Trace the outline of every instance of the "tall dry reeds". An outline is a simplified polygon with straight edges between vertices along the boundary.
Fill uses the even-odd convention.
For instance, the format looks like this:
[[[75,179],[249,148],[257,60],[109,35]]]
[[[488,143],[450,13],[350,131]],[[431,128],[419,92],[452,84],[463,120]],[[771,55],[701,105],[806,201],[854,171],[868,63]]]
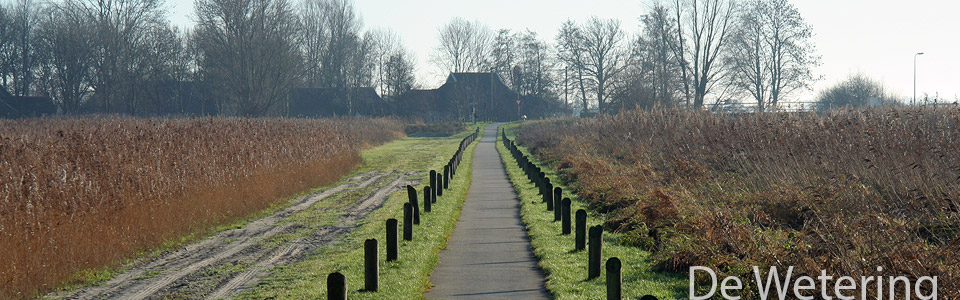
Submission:
[[[822,268],[835,275],[864,276],[939,276],[940,297],[960,298],[960,108],[879,108],[862,110],[835,111],[823,114],[805,113],[773,113],[733,115],[674,109],[629,112],[602,118],[535,123],[522,127],[519,140],[543,159],[553,163],[581,196],[599,210],[610,212],[608,226],[631,236],[631,242],[654,252],[660,269],[684,271],[691,265],[713,266],[728,274],[751,278],[750,266],[795,266],[799,274],[818,275]]]
[[[115,118],[84,120],[80,119],[0,121],[0,287],[0,298],[32,297],[68,280],[80,270],[113,265],[139,252],[160,245],[166,241],[219,224],[231,222],[305,190],[332,182],[350,170],[359,160],[359,151],[363,146],[379,144],[403,135],[403,123],[390,119],[331,119],[325,120],[212,118],[188,120]]]

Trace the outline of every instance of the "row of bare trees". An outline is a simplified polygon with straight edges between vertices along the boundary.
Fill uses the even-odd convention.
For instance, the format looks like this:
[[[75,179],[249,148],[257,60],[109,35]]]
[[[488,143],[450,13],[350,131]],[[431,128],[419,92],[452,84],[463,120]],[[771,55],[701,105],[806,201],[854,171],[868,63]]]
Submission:
[[[298,87],[336,88],[346,91],[359,87],[376,87],[385,98],[391,99],[416,86],[414,58],[394,33],[383,30],[364,30],[363,23],[350,0],[303,0],[295,4],[285,0],[199,0],[195,2],[195,28],[179,29],[169,23],[161,0],[61,0],[42,3],[36,0],[17,0],[0,6],[0,84],[14,96],[45,95],[51,97],[66,115],[84,111],[145,115],[182,112],[187,100],[212,99],[220,113],[249,116],[282,114],[291,89]]]
[[[434,53],[433,61],[444,69],[452,71],[493,71],[523,93],[538,93],[551,96],[569,105],[574,102],[584,111],[594,107],[600,112],[613,112],[623,107],[648,106],[656,103],[701,108],[725,102],[751,101],[762,110],[791,97],[798,91],[809,87],[816,78],[811,71],[820,63],[811,40],[812,30],[789,0],[666,0],[655,4],[641,19],[641,29],[634,35],[625,31],[619,20],[591,18],[581,23],[569,20],[560,26],[553,45],[540,40],[531,32],[516,34],[501,30],[496,34],[479,23],[456,19],[439,30],[440,45]]]

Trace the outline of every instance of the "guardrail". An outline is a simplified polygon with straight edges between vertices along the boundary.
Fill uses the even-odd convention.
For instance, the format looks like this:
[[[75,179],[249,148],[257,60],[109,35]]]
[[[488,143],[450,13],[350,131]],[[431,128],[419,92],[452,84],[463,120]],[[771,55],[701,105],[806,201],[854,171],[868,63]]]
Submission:
[[[437,202],[439,196],[442,196],[443,190],[451,188],[451,180],[456,174],[466,149],[478,136],[480,131],[477,127],[474,132],[461,140],[458,148],[442,170],[429,170],[429,180],[423,188],[423,201],[424,213],[431,212],[431,205]],[[374,239],[367,239],[364,243],[364,291],[375,292],[379,289],[379,264],[378,241]],[[417,191],[413,186],[408,185],[406,188],[408,193],[408,202],[403,204],[403,240],[408,241],[413,241],[413,230],[415,226],[420,224],[420,203]],[[326,299],[347,300],[347,283],[344,275],[338,272],[328,274],[327,281],[328,292]],[[399,220],[391,218],[386,221],[387,262],[398,260],[398,243],[397,234]]]
[[[514,141],[509,139],[505,134],[505,130],[500,130],[502,144],[508,149],[518,165],[523,171],[529,180],[537,186],[546,210],[554,212],[554,222],[562,222],[561,235],[570,235],[571,202],[569,198],[562,198],[562,188],[552,184],[540,167],[530,160],[528,156],[521,151]],[[575,246],[574,251],[588,250],[588,258],[587,279],[592,279],[601,276],[602,244],[603,226],[599,225],[589,228],[589,245],[587,241],[587,212],[580,208],[576,213],[575,236]],[[606,277],[607,299],[622,299],[622,266],[619,258],[611,257],[605,263]],[[640,298],[644,300],[658,300],[655,296],[647,295]]]

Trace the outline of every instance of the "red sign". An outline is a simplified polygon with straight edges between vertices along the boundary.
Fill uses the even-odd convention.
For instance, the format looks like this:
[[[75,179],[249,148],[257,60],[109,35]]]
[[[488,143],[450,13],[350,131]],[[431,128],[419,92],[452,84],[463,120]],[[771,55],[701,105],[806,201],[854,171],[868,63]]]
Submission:
[[[520,105],[521,104],[521,100],[519,99],[516,100],[517,105]]]

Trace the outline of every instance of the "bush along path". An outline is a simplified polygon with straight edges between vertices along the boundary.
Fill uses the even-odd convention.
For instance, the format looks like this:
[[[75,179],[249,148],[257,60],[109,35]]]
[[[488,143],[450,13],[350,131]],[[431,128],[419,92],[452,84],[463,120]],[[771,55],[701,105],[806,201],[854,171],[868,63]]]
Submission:
[[[549,295],[544,286],[544,276],[537,267],[537,261],[529,249],[529,241],[520,219],[519,202],[513,190],[496,149],[497,124],[485,126],[484,136],[475,150],[473,160],[472,183],[455,230],[445,250],[440,253],[440,263],[431,276],[434,287],[425,295],[429,298],[442,299],[548,299]]]
[[[528,232],[534,253],[540,260],[539,265],[547,275],[546,286],[556,299],[686,299],[686,286],[680,274],[655,273],[649,269],[649,254],[641,249],[620,244],[621,234],[604,232],[602,215],[589,211],[587,205],[578,201],[576,196],[563,185],[553,171],[542,167],[510,138],[505,129],[499,135],[498,149],[521,202],[521,215]]]

